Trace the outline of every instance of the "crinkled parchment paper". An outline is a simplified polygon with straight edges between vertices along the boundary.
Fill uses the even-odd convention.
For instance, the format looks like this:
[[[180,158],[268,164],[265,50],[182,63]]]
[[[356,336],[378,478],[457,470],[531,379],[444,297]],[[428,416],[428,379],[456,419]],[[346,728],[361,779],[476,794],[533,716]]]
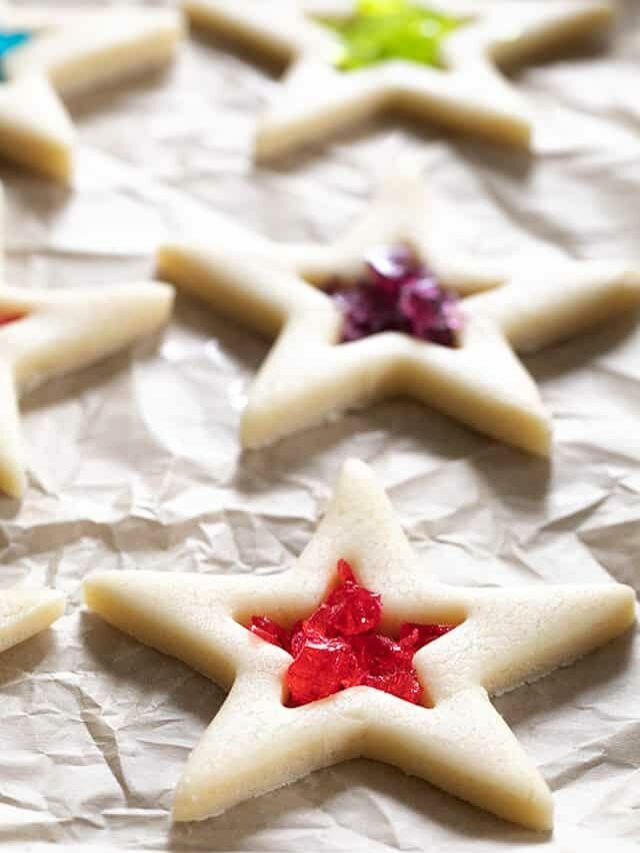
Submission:
[[[281,851],[508,850],[619,851],[634,847],[640,836],[640,654],[626,635],[576,665],[495,701],[555,792],[556,833],[542,837],[503,823],[385,765],[362,761],[344,763],[201,824],[171,828],[169,811],[174,788],[186,758],[222,702],[223,692],[185,666],[139,645],[80,608],[81,579],[93,569],[134,568],[200,572],[280,572],[302,551],[324,507],[342,460],[355,455],[374,465],[414,546],[438,579],[455,584],[501,585],[614,580],[640,586],[640,325],[631,317],[526,360],[554,414],[555,442],[551,465],[479,437],[424,407],[400,401],[373,407],[260,452],[241,454],[237,437],[241,406],[268,344],[183,296],[166,336],[26,395],[23,406],[31,485],[22,505],[0,499],[2,586],[28,578],[54,585],[70,596],[67,613],[54,629],[0,657],[0,842],[6,851],[67,843],[91,849]],[[188,230],[214,207],[275,238],[326,240],[361,210],[382,166],[405,152],[424,152],[436,226],[456,229],[463,244],[483,255],[540,252],[592,257],[640,257],[640,10],[630,0],[614,48],[532,68],[517,74],[517,84],[534,104],[542,126],[534,159],[396,123],[383,123],[272,168],[253,169],[250,156],[252,121],[276,82],[272,72],[219,45],[192,37],[172,71],[70,105],[80,134],[78,179],[72,193],[5,168],[7,277],[21,287],[84,287],[149,278],[154,247],[164,237]]]

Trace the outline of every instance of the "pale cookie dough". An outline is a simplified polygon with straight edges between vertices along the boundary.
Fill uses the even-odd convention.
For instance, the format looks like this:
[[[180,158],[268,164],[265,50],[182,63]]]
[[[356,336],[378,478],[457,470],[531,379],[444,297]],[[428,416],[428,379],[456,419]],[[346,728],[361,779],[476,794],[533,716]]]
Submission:
[[[309,15],[328,11],[346,16],[354,9],[353,0],[243,0],[185,0],[184,9],[194,25],[288,60],[291,66],[257,127],[255,145],[257,158],[279,156],[305,144],[317,142],[378,113],[399,109],[459,131],[479,135],[498,142],[522,146],[530,145],[532,121],[526,104],[496,67],[518,65],[543,52],[578,42],[608,28],[613,16],[613,4],[604,0],[556,0],[541,2],[470,2],[466,0],[414,0],[420,5],[465,17],[468,21],[442,43],[443,70],[405,61],[391,61],[348,72],[337,71],[333,63],[341,44],[330,30],[314,21]]]
[[[0,420],[4,437],[0,446],[0,488],[11,496],[20,497],[25,489],[25,460],[22,446],[17,394],[20,387],[42,382],[50,377],[86,366],[156,330],[166,322],[171,312],[174,291],[167,285],[143,283],[138,284],[65,290],[27,290],[4,286],[0,291],[0,316],[16,313],[25,314],[22,319],[0,327]]]
[[[174,56],[183,32],[182,18],[178,12],[166,9],[125,6],[88,8],[83,4],[77,8],[58,9],[54,12],[20,8],[10,9],[0,17],[2,28],[33,31],[33,37],[23,45],[16,48],[8,54],[4,63],[8,77],[12,79],[35,73],[45,73],[58,92],[65,97],[97,88],[165,66]]]
[[[127,285],[54,290],[24,289],[2,285],[0,289],[0,423],[2,427],[2,441],[0,445],[0,489],[13,497],[21,497],[25,488],[25,461],[21,438],[18,392],[22,386],[32,387],[51,377],[86,366],[160,328],[168,319],[172,310],[174,291],[169,285],[158,283],[142,283]],[[2,319],[17,315],[21,318],[3,325]]]
[[[452,234],[448,242],[435,245],[430,236],[431,211],[425,201],[422,179],[411,168],[388,179],[362,220],[344,237],[331,246],[279,246],[219,217],[208,220],[206,233],[162,246],[158,255],[159,276],[208,301],[217,311],[277,340],[251,388],[241,427],[242,446],[254,449],[319,423],[334,413],[388,397],[409,396],[426,403],[481,432],[525,450],[546,456],[551,450],[551,417],[542,402],[536,385],[514,352],[543,346],[577,334],[640,303],[640,269],[624,262],[589,261],[576,262],[526,258],[521,272],[511,273],[497,264],[477,263],[459,253]],[[386,332],[338,346],[343,319],[333,300],[320,290],[334,278],[358,275],[365,254],[381,244],[409,243],[443,285],[463,295],[493,287],[490,291],[462,299],[464,326],[460,347],[448,348],[395,332]]]
[[[24,587],[16,587],[0,591],[0,653],[44,630],[63,615],[65,599],[63,595],[51,589]]]
[[[54,92],[66,97],[98,88],[163,66],[172,58],[182,34],[182,19],[178,12],[162,9],[78,7],[52,11],[10,6],[0,5],[0,32],[28,32],[32,37],[23,44],[10,50],[2,56],[2,69],[10,82],[0,84],[0,154],[40,173],[60,181],[68,181],[72,175],[74,132],[68,114]]]
[[[7,160],[12,160],[25,168],[57,181],[65,182],[69,179],[72,169],[72,154],[75,135],[71,121],[62,103],[45,77],[36,73],[8,83],[0,83],[0,156]]]
[[[86,604],[110,623],[155,648],[179,658],[230,691],[228,697],[188,761],[175,796],[174,818],[179,821],[203,819],[337,762],[361,756],[390,763],[500,817],[537,830],[548,830],[554,821],[551,791],[489,700],[489,695],[505,691],[571,662],[625,631],[635,619],[635,597],[632,588],[617,584],[582,586],[540,585],[499,589],[448,587],[430,580],[428,568],[416,559],[373,472],[359,461],[345,463],[334,497],[314,537],[292,570],[273,576],[213,575],[146,571],[105,571],[89,576],[84,585]],[[456,624],[456,628],[418,652],[412,661],[431,703],[417,706],[380,690],[361,685],[297,708],[284,706],[289,653],[252,635],[245,627],[253,615],[267,615],[288,627],[317,608],[334,582],[339,558],[348,559],[362,585],[383,595],[383,632],[392,634],[404,622]]]

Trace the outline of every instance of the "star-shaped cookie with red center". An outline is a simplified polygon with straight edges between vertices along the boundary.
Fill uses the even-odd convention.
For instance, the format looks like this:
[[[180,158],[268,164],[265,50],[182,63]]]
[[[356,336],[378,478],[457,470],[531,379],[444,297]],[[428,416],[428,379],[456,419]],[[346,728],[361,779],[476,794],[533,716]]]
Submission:
[[[217,575],[128,570],[96,572],[84,582],[86,604],[111,624],[156,649],[179,658],[229,691],[228,697],[188,761],[176,793],[173,818],[180,821],[203,819],[340,761],[360,756],[390,763],[500,817],[537,830],[549,830],[553,821],[552,797],[544,781],[488,697],[537,678],[580,657],[628,629],[636,615],[633,589],[616,583],[586,586],[544,585],[497,588],[463,588],[435,583],[409,546],[385,494],[366,465],[351,460],[345,464],[334,496],[312,540],[291,570],[272,576]],[[358,647],[358,623],[376,624],[379,617],[384,643],[402,645],[407,625],[448,627],[424,645],[418,636],[410,666],[418,681],[418,692],[377,682],[370,653],[363,673],[341,655],[330,654],[324,667],[313,660],[345,639],[320,639],[328,624],[341,627],[352,649]],[[357,575],[360,600],[345,613],[344,573],[336,576],[346,559]],[[312,678],[334,686],[317,695]],[[321,610],[324,600],[332,611],[328,616]]]
[[[167,322],[172,310],[174,294],[172,287],[165,283],[142,283],[67,289],[27,289],[4,285],[0,286],[0,422],[2,433],[0,448],[0,489],[12,497],[21,497],[26,486],[25,466],[26,462],[21,434],[18,398],[20,391],[42,383],[48,379],[89,365],[159,329]]]
[[[166,285],[142,283],[66,290],[21,289],[7,286],[0,287],[0,421],[3,438],[0,448],[0,488],[10,496],[21,497],[26,486],[25,468],[26,462],[21,434],[18,395],[20,389],[42,383],[49,378],[87,366],[108,355],[159,329],[170,316],[173,298],[172,289]]]

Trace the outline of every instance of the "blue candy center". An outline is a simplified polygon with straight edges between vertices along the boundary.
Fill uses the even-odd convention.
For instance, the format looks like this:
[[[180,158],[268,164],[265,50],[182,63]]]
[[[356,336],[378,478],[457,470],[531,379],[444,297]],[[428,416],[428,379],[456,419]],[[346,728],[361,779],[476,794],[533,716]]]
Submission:
[[[4,32],[0,31],[0,80],[6,80],[7,78],[4,66],[4,58],[9,52],[23,44],[31,38],[31,33],[22,31],[10,32]]]

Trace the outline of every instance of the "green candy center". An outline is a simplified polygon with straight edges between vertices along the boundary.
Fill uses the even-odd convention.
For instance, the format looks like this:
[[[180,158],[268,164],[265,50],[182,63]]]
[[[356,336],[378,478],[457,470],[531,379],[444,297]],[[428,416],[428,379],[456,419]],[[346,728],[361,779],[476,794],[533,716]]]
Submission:
[[[343,51],[334,64],[341,70],[347,71],[394,59],[400,59],[437,67],[441,65],[441,46],[443,39],[463,23],[461,19],[417,5],[406,0],[358,0],[354,15],[345,19],[323,18],[319,21],[337,33],[343,42]]]

